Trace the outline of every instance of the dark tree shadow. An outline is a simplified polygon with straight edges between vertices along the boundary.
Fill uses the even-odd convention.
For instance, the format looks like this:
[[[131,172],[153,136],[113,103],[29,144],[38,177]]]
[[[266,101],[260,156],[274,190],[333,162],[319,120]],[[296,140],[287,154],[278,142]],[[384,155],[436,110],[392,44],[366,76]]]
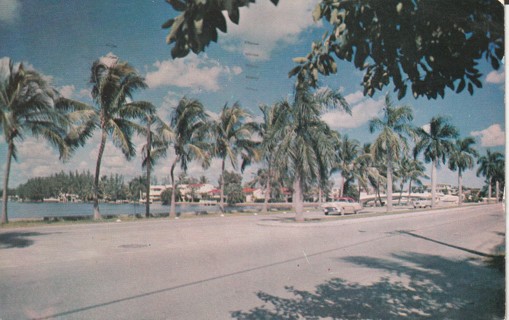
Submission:
[[[37,236],[46,235],[38,232],[8,232],[6,233],[0,233],[0,249],[19,248],[24,248],[33,245],[34,241],[28,237],[33,237]]]
[[[366,285],[351,283],[339,278],[335,278],[317,286],[314,292],[302,291],[289,286],[285,288],[295,297],[287,298],[275,296],[265,292],[258,292],[257,296],[265,304],[247,311],[235,311],[230,314],[237,319],[318,319],[323,318],[346,319],[395,319],[399,318],[418,319],[504,319],[504,274],[487,266],[484,260],[453,260],[438,256],[410,252],[391,256],[394,259],[381,259],[358,256],[350,257],[341,260],[366,268],[384,271],[385,276],[373,283]]]

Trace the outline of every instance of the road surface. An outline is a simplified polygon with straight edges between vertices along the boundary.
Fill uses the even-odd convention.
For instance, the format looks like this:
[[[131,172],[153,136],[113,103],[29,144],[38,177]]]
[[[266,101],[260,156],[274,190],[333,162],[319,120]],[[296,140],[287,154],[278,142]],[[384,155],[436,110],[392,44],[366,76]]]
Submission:
[[[298,224],[285,221],[287,215],[201,218],[189,219],[49,226],[20,229],[4,229],[0,231],[0,319],[296,319],[300,318],[389,319],[404,317],[415,319],[502,319],[504,315],[504,274],[491,266],[492,256],[505,239],[505,216],[501,204],[354,219],[344,219]],[[307,214],[317,218],[322,216],[319,212]]]

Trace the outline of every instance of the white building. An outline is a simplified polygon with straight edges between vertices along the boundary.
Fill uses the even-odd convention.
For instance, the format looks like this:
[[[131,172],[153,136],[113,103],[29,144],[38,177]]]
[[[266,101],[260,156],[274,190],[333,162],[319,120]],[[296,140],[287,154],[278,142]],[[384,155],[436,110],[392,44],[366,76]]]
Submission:
[[[152,185],[150,186],[149,197],[150,202],[160,202],[161,200],[161,195],[164,191],[168,189],[172,189],[172,185],[168,184],[169,185]],[[140,201],[145,201],[146,197],[146,193],[141,193],[141,197]]]

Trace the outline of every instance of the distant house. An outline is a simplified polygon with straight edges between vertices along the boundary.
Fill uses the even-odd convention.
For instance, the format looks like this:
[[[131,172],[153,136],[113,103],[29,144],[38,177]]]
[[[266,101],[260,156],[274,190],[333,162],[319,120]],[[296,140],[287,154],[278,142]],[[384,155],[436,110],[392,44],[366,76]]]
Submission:
[[[265,198],[265,190],[261,188],[258,188],[253,191],[253,197],[255,202],[257,201],[264,200]],[[270,200],[270,195],[269,198]]]
[[[177,186],[182,196],[185,201],[190,201],[208,199],[208,195],[210,191],[215,189],[214,185],[205,183],[206,184],[182,184]]]
[[[149,197],[150,202],[158,202],[162,201],[161,196],[164,191],[168,189],[172,189],[172,185],[167,184],[169,185],[152,185],[150,186]],[[146,193],[142,192],[141,195],[140,202],[144,202],[146,198]]]
[[[219,201],[220,200],[220,196],[221,190],[216,188],[215,188],[211,190],[207,193],[207,194],[210,200],[211,199]]]
[[[255,199],[253,194],[256,189],[247,187],[246,187],[242,190],[245,197],[245,202],[249,203],[254,202],[255,202]]]

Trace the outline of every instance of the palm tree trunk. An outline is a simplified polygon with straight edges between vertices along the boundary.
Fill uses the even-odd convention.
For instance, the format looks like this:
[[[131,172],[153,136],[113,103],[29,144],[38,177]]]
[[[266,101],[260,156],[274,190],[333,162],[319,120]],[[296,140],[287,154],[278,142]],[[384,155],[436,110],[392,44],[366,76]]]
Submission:
[[[408,196],[407,204],[409,204],[411,200],[411,189],[412,179],[409,180]]]
[[[298,222],[302,222],[304,221],[303,210],[303,197],[302,186],[300,176],[299,174],[296,174],[295,179],[293,183],[293,192],[292,199],[293,205],[295,212],[295,220]]]
[[[220,191],[220,209],[221,213],[224,213],[224,180],[225,164],[225,160],[223,157],[222,164],[221,172]]]
[[[261,212],[263,213],[267,213],[268,211],[268,203],[270,198],[271,192],[271,186],[270,181],[271,179],[271,175],[270,164],[267,173],[267,178],[265,191],[264,198],[264,204],[263,204]]]
[[[1,224],[7,224],[8,222],[8,213],[7,209],[8,205],[8,186],[12,157],[14,150],[14,144],[11,140],[8,145],[7,158],[6,163],[5,174],[3,183],[2,206],[2,211]]]
[[[488,203],[492,202],[491,201],[492,189],[492,181],[491,176],[489,180],[488,191]]]
[[[172,219],[176,219],[176,197],[177,189],[175,183],[174,175],[174,171],[177,161],[177,156],[171,165],[170,174],[172,186],[170,209],[169,217]]]
[[[495,186],[495,192],[496,196],[495,203],[498,203],[499,201],[499,182],[497,179]]]
[[[399,196],[398,205],[402,204],[401,203],[401,200],[403,192],[403,187],[404,183],[402,182],[401,181],[400,188],[400,192]]]
[[[432,196],[431,201],[431,207],[433,208],[435,207],[436,193],[436,165],[437,161],[435,158],[432,162],[431,173],[431,192]]]
[[[380,184],[378,179],[377,177],[376,193],[377,199],[378,197],[378,201],[380,205],[381,207],[382,205],[382,203],[380,191]],[[375,207],[376,205],[376,199],[375,201]]]
[[[146,194],[145,213],[145,217],[148,218],[150,217],[150,189],[151,167],[151,154],[150,156],[151,148],[151,138],[152,140],[151,133],[150,122],[150,118],[149,118],[147,126],[147,161],[146,165],[147,171],[146,185],[147,183],[146,190]]]
[[[342,176],[341,184],[340,197],[343,197],[344,196],[344,192],[345,180],[344,176]]]
[[[100,170],[101,164],[106,142],[107,134],[107,133],[103,128],[101,139],[96,166],[94,182],[94,194],[93,215],[93,219],[96,220],[100,220],[101,218],[101,214],[99,208],[99,186]]]
[[[387,201],[386,210],[387,212],[391,212],[393,210],[392,197],[392,160],[391,153],[387,151],[387,180],[386,197]]]
[[[459,169],[458,172],[458,205],[461,206],[463,201],[462,181],[462,176],[461,169]]]

